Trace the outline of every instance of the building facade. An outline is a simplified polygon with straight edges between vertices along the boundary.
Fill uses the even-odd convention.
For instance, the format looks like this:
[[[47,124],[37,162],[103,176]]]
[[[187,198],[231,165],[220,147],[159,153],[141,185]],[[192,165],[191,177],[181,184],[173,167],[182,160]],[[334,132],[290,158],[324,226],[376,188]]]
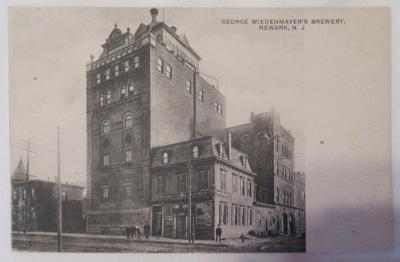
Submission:
[[[176,27],[168,27],[165,23],[157,21],[157,9],[151,9],[152,20],[148,25],[141,24],[133,35],[129,28],[123,33],[116,25],[103,45],[103,51],[98,60],[92,60],[87,66],[87,111],[88,171],[87,194],[88,202],[87,211],[89,232],[118,232],[121,226],[137,223],[147,223],[151,220],[149,207],[150,195],[150,180],[151,150],[155,147],[185,141],[201,135],[211,135],[214,129],[225,127],[225,97],[213,86],[207,82],[198,74],[200,57],[190,46],[186,37],[178,34]],[[196,134],[192,133],[196,128]]]
[[[294,149],[294,137],[281,125],[279,115],[273,109],[265,113],[257,114],[251,113],[250,122],[242,125],[227,128],[233,146],[248,154],[251,167],[257,175],[256,178],[257,188],[255,205],[259,207],[258,215],[259,217],[258,229],[270,235],[287,234],[296,234],[304,232],[304,227],[296,226],[304,215],[304,206],[297,206],[295,203],[295,176],[293,155]],[[299,215],[299,209],[303,215]],[[304,193],[304,182],[302,185]],[[297,187],[301,187],[300,183]]]
[[[254,181],[255,175],[251,170],[246,154],[228,146],[212,137],[204,137],[202,138],[155,148],[153,152],[153,159],[151,177],[151,189],[152,220],[153,234],[174,238],[188,238],[189,205],[193,206],[191,216],[194,234],[196,239],[213,239],[215,230],[219,225],[222,229],[225,237],[236,237],[241,234],[245,234],[252,228],[253,220],[253,207],[255,187]],[[189,200],[189,190],[192,194],[191,204]]]
[[[157,21],[158,10],[151,8],[151,23],[141,24],[133,34],[129,28],[123,33],[116,25],[102,46],[103,51],[97,60],[91,55],[91,62],[87,64],[87,167],[87,232],[92,233],[119,234],[124,226],[150,224],[153,235],[177,238],[187,238],[189,234],[189,224],[193,225],[193,233],[197,239],[213,239],[216,227],[220,225],[226,237],[237,237],[252,230],[257,235],[298,234],[305,228],[298,226],[299,216],[304,215],[304,209],[296,195],[302,185],[295,189],[293,156],[294,138],[280,123],[279,115],[273,111],[260,114],[251,114],[250,122],[239,126],[226,128],[226,110],[225,97],[216,88],[201,77],[199,65],[201,58],[191,47],[185,35],[179,33],[176,27]],[[189,205],[189,187],[192,191],[192,201]]]
[[[25,169],[21,159],[11,179],[12,187],[12,231],[32,231],[57,232],[58,188],[58,184],[54,182],[35,179],[27,180]],[[62,213],[63,223],[62,228],[63,232],[75,233],[85,231],[85,225],[82,210],[82,199],[83,187],[71,184],[61,184],[62,194]]]

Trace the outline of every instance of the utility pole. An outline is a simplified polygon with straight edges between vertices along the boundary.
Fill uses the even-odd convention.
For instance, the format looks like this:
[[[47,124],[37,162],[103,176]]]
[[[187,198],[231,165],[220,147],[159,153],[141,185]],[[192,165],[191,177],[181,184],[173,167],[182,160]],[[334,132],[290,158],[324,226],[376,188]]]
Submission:
[[[188,196],[189,206],[188,210],[189,220],[188,218],[189,226],[189,232],[188,236],[189,240],[189,244],[192,240],[192,204],[191,197],[192,193],[191,186],[191,156],[189,157],[188,166],[188,174],[189,180],[188,178],[189,184]]]
[[[58,192],[58,204],[57,221],[58,221],[57,225],[58,233],[57,237],[58,243],[58,252],[62,252],[62,197],[61,184],[60,163],[60,128],[58,124],[57,127],[57,172]]]

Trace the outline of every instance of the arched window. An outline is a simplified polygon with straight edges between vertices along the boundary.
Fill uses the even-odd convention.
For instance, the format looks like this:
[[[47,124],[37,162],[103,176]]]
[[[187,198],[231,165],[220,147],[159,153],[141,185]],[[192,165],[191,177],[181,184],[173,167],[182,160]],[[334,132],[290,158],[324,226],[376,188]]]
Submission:
[[[99,100],[99,102],[100,106],[104,106],[104,99],[103,95],[100,95]]]
[[[126,96],[126,87],[127,86],[123,85],[121,87],[121,98],[125,98]]]
[[[107,91],[106,98],[106,102],[107,104],[111,103],[111,91]]]
[[[132,115],[131,113],[127,113],[124,117],[124,128],[131,128],[133,126],[133,122]]]
[[[110,121],[106,120],[104,122],[103,120],[102,129],[102,134],[107,134],[111,132],[111,126]]]

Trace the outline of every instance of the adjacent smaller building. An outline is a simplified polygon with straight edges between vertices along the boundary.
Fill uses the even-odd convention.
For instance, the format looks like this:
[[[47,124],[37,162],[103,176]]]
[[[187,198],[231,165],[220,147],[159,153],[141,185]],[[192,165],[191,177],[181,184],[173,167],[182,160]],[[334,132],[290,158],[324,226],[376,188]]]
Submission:
[[[223,237],[236,237],[242,234],[246,234],[252,227],[254,218],[253,203],[255,199],[255,176],[250,167],[246,154],[233,148],[230,144],[226,144],[210,136],[179,143],[154,148],[152,156],[151,177],[151,199],[152,225],[153,235],[160,235],[175,238],[187,238],[189,225],[189,186],[191,187],[192,197],[192,222],[196,239],[214,239],[214,232],[218,225],[223,229]],[[188,175],[190,169],[191,179]]]
[[[58,186],[56,182],[34,179],[27,179],[27,175],[21,159],[11,179],[12,187],[12,231],[36,231],[53,232],[57,231],[57,216],[58,194]],[[71,184],[62,184],[62,196],[63,232],[85,232],[85,225],[82,212],[82,199],[83,187]]]

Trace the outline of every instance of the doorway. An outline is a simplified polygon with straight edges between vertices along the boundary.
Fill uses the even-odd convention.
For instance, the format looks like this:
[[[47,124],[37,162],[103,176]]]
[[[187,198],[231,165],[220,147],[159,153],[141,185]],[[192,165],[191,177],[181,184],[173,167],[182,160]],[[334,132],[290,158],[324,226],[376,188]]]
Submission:
[[[154,207],[153,208],[152,228],[152,235],[155,236],[161,236],[162,232],[162,217],[161,206],[156,206]]]
[[[184,215],[177,215],[176,218],[176,238],[181,239],[186,239],[186,216]]]
[[[284,234],[288,234],[288,218],[286,213],[283,213],[282,218],[283,216],[283,232]]]

